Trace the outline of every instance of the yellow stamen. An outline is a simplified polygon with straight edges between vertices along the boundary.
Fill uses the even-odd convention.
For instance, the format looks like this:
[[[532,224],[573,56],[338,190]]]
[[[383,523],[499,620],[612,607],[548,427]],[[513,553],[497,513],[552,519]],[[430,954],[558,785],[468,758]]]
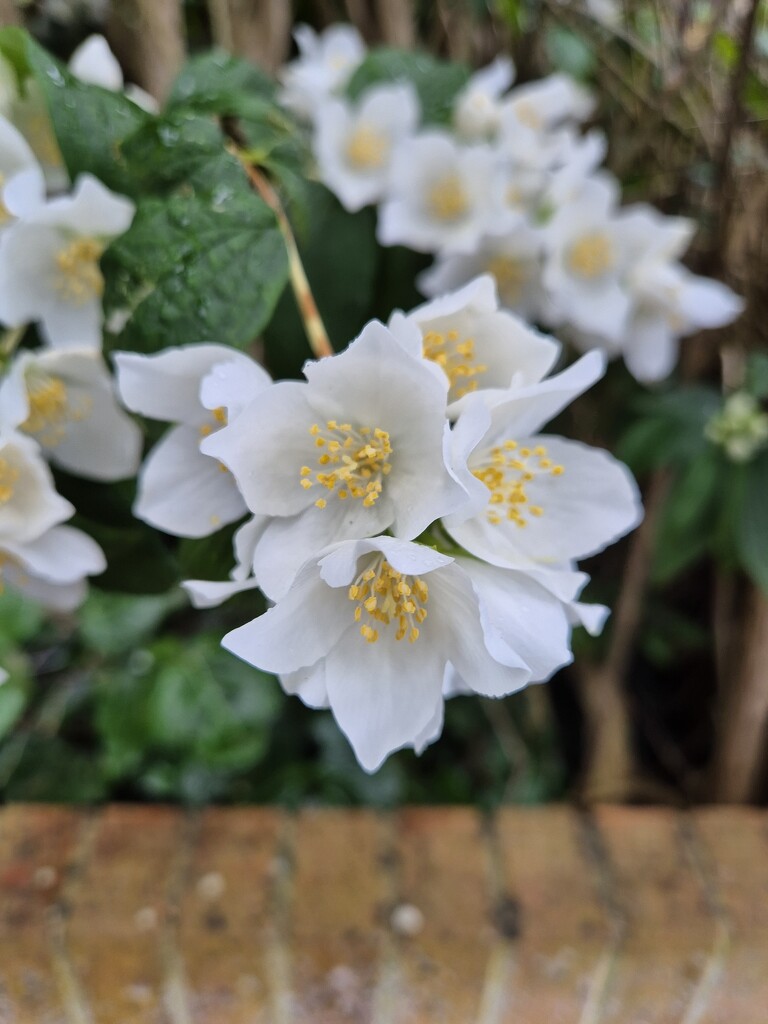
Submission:
[[[353,167],[362,171],[378,170],[385,165],[389,156],[391,145],[388,138],[369,124],[363,122],[358,125],[347,139],[345,147],[345,155],[348,163]]]
[[[470,203],[466,190],[459,176],[454,173],[444,175],[431,185],[427,193],[426,202],[428,210],[432,216],[439,220],[446,221],[456,221],[465,216],[469,209]]]
[[[547,456],[546,446],[538,445],[532,449],[526,447],[520,448],[513,440],[507,440],[492,449],[486,454],[484,461],[473,470],[474,476],[486,484],[490,492],[486,514],[487,521],[493,525],[510,522],[521,528],[527,525],[530,517],[538,518],[544,515],[544,508],[537,504],[531,504],[527,486],[541,476],[561,476],[565,467],[554,464]]]
[[[569,248],[566,258],[566,263],[572,272],[584,278],[591,279],[602,275],[612,269],[615,263],[615,257],[614,248],[610,239],[604,234],[596,232],[582,237]]]
[[[76,239],[59,250],[55,257],[56,273],[54,286],[64,300],[74,305],[81,305],[102,295],[104,287],[104,281],[98,262],[104,250],[104,245],[95,238],[84,237]]]
[[[457,331],[442,332],[430,330],[423,335],[423,356],[442,368],[449,380],[451,391],[450,400],[456,400],[464,395],[477,389],[478,383],[477,377],[487,371],[487,364],[475,363],[475,353],[474,342],[471,338],[460,341]]]
[[[335,420],[328,420],[325,431],[317,424],[313,424],[308,433],[315,438],[315,445],[323,450],[316,460],[320,468],[313,473],[309,466],[303,466],[300,471],[300,485],[306,489],[316,483],[324,487],[340,500],[360,499],[365,507],[373,507],[383,491],[382,480],[392,469],[389,459],[392,452],[389,434],[380,428],[372,430],[368,427],[353,428],[349,423],[338,424]],[[327,507],[327,501],[322,499],[314,504],[321,509]]]
[[[375,643],[379,638],[379,630],[382,626],[387,627],[392,623],[396,624],[395,640],[400,641],[407,636],[410,642],[415,642],[421,634],[416,623],[422,624],[427,617],[427,609],[423,606],[428,602],[429,593],[427,584],[419,578],[406,575],[394,569],[383,557],[379,555],[371,568],[360,574],[348,591],[349,600],[355,602],[354,621],[360,622],[364,613],[369,619],[360,626],[360,634],[368,643]]]
[[[0,457],[0,504],[5,504],[12,498],[15,490],[15,485],[20,475],[19,469],[6,460]]]

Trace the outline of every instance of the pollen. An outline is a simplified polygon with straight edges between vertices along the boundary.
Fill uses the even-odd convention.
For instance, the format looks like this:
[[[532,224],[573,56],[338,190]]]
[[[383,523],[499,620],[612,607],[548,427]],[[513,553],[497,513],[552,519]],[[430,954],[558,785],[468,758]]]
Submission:
[[[373,506],[383,492],[383,478],[390,473],[392,448],[389,433],[379,428],[362,427],[356,428],[348,423],[338,423],[334,420],[328,420],[323,429],[316,423],[308,430],[320,452],[317,459],[317,470],[313,471],[310,466],[301,466],[299,484],[305,491],[315,486],[324,487],[340,500],[359,499],[365,508]],[[326,498],[319,498],[314,505],[320,509],[327,507]]]
[[[438,220],[449,222],[457,221],[463,218],[469,210],[470,204],[469,197],[463,183],[457,174],[451,173],[437,179],[428,190],[426,198],[427,209],[432,216]]]
[[[71,305],[81,305],[103,295],[104,281],[98,262],[104,250],[104,245],[95,238],[84,237],[73,240],[59,250],[55,257],[56,272],[55,277],[55,287],[61,297]]]
[[[387,163],[391,147],[390,140],[382,133],[369,124],[362,122],[354,130],[347,139],[345,147],[345,156],[348,164],[360,171],[368,171],[381,169]]]
[[[428,585],[418,577],[411,577],[396,570],[380,555],[369,568],[359,575],[348,591],[349,600],[355,602],[354,621],[361,622],[364,615],[368,618],[360,625],[360,634],[368,643],[375,643],[379,638],[381,629],[393,625],[395,632],[395,640],[400,641],[406,638],[412,643],[416,641],[420,634],[419,626],[427,619]]]
[[[461,339],[457,331],[453,330],[444,333],[432,330],[426,332],[423,337],[423,356],[439,365],[448,377],[451,389],[451,400],[456,400],[477,389],[478,385],[477,377],[487,371],[487,364],[476,362],[475,345],[473,339]]]
[[[500,295],[508,304],[517,302],[521,296],[522,292],[530,277],[526,262],[509,256],[497,255],[489,260],[486,265],[486,270],[495,278]]]
[[[566,258],[567,267],[574,273],[584,278],[589,279],[599,277],[612,269],[615,263],[614,247],[610,239],[604,233],[597,232],[583,236],[569,248]]]
[[[0,504],[4,504],[11,500],[14,494],[15,486],[20,474],[19,469],[6,460],[0,457]]]
[[[547,476],[558,477],[564,473],[564,466],[553,464],[544,445],[538,445],[534,448],[520,447],[514,440],[507,440],[487,452],[484,462],[473,469],[474,476],[486,485],[490,493],[486,514],[487,521],[493,525],[500,525],[506,521],[523,529],[530,521],[530,517],[539,518],[546,514],[543,505],[531,503],[529,490],[535,481]]]
[[[29,410],[28,416],[19,429],[33,436],[45,447],[52,448],[59,444],[65,439],[70,425],[86,419],[91,411],[92,403],[85,395],[74,401],[64,381],[59,377],[34,369],[27,374],[26,381]]]
[[[202,438],[208,437],[222,427],[227,425],[227,413],[225,407],[217,407],[210,411],[211,420],[205,421],[199,428],[199,433]]]

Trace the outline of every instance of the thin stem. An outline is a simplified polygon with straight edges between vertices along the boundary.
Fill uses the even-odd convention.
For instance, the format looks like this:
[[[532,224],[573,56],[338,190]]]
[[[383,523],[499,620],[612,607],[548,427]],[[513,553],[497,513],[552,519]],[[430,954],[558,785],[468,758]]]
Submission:
[[[334,351],[311,290],[290,223],[277,193],[265,175],[249,161],[248,155],[233,145],[230,150],[238,159],[244,168],[253,187],[275,214],[285,243],[288,255],[290,279],[298,307],[313,354],[318,358],[334,355]]]
[[[10,358],[14,353],[25,333],[27,324],[6,331],[0,343],[0,360],[4,360]]]

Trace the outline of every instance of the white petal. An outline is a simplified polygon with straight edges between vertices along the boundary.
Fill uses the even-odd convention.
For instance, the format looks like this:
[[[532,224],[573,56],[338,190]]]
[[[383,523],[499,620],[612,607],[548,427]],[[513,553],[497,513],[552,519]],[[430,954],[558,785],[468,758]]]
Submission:
[[[181,586],[189,596],[193,607],[200,609],[216,607],[234,595],[257,587],[257,581],[253,578],[243,580],[231,581],[220,581],[188,580],[182,581]]]
[[[630,324],[625,341],[624,360],[628,369],[638,381],[646,383],[662,380],[670,374],[676,364],[679,346],[667,319],[663,314],[642,313],[633,318]]]
[[[123,73],[104,36],[94,34],[90,36],[77,47],[69,60],[69,70],[83,82],[97,85],[112,91],[120,91],[123,87]]]
[[[139,477],[139,487],[134,512],[137,517],[165,532],[181,537],[202,537],[210,535],[224,525],[242,517],[246,511],[245,504],[232,477],[213,459],[201,453],[199,446],[200,436],[195,428],[181,425],[171,429],[155,447],[145,461]]]
[[[701,328],[712,328],[727,325],[737,318],[745,308],[745,301],[724,284],[715,280],[686,273],[680,296],[680,305],[683,315],[689,319],[692,327]]]
[[[332,587],[342,587],[352,583],[358,573],[358,561],[362,556],[376,552],[381,552],[393,568],[400,572],[410,575],[420,576],[451,564],[454,559],[424,545],[385,536],[361,540],[350,540],[334,546],[333,550],[321,557],[319,563],[322,578]]]
[[[49,583],[60,584],[72,584],[87,576],[95,575],[104,571],[107,563],[101,548],[86,533],[69,526],[56,526],[35,540],[22,544],[7,544],[6,549],[31,576]]]
[[[272,380],[267,371],[246,355],[231,350],[227,361],[214,365],[202,381],[200,388],[200,401],[206,409],[226,408],[229,422],[251,401],[259,394],[272,384]]]
[[[46,225],[69,229],[80,237],[112,238],[123,233],[129,228],[134,216],[135,206],[129,199],[111,191],[92,175],[86,173],[79,176],[70,195],[51,200],[33,214],[31,222],[38,225]]]
[[[201,421],[201,382],[217,363],[225,363],[233,360],[236,354],[228,346],[209,344],[191,344],[167,349],[149,356],[120,351],[114,354],[117,370],[117,386],[123,402],[129,409],[147,417],[164,421],[197,424]]]
[[[345,590],[330,588],[320,577],[316,565],[310,564],[302,570],[290,590],[281,601],[258,618],[228,633],[222,640],[222,646],[244,660],[265,671],[283,674],[314,665],[338,643],[343,633],[354,626],[351,603]]]
[[[328,707],[328,697],[325,682],[325,661],[320,661],[314,665],[295,672],[281,675],[280,682],[287,694],[298,696],[306,706],[315,709],[323,709]]]
[[[73,506],[56,492],[50,471],[41,456],[38,446],[30,439],[19,434],[9,434],[0,438],[0,477],[3,487],[3,500],[0,504],[0,544],[30,542],[66,519],[70,518],[74,511]]]

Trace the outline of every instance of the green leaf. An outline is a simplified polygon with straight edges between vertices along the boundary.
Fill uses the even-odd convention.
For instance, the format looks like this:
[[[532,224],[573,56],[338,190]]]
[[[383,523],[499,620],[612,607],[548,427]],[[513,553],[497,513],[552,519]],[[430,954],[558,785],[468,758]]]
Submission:
[[[324,186],[313,184],[308,186],[312,219],[307,240],[300,248],[308,279],[333,346],[338,351],[342,350],[362,328],[369,316],[378,263],[378,250],[375,242],[374,213],[370,209],[354,214],[347,213]],[[297,377],[303,363],[311,355],[292,291],[285,292],[264,335],[269,367],[275,377]]]
[[[745,468],[745,482],[741,514],[737,521],[737,553],[742,567],[763,590],[768,593],[768,452],[764,452]]]
[[[745,388],[756,398],[761,399],[768,398],[768,354],[763,352],[752,352],[748,358],[746,372]]]
[[[232,56],[221,50],[214,50],[189,60],[182,69],[174,83],[167,104],[168,110],[181,106],[207,112],[233,115],[238,113],[238,106],[243,96],[257,94],[269,99],[274,93],[275,87],[273,82],[252,63]]]
[[[593,75],[597,65],[597,60],[594,50],[585,39],[571,30],[560,26],[552,26],[545,33],[545,48],[550,62],[557,69],[579,80],[589,80]]]
[[[169,613],[187,605],[186,596],[178,589],[165,594],[139,596],[109,593],[93,589],[78,612],[78,629],[81,639],[88,648],[106,657],[118,655],[129,652],[151,639]]]
[[[178,546],[177,553],[181,574],[184,579],[224,580],[229,579],[229,573],[235,562],[233,550],[233,535],[239,524],[232,524],[217,531],[210,536],[198,539],[186,538],[181,540]]]
[[[226,151],[226,141],[219,126],[212,118],[185,111],[174,111],[159,119],[146,124],[124,142],[122,152],[139,193],[173,191],[181,186],[203,195],[220,194],[224,192],[246,191],[249,187],[245,173],[238,159]]]
[[[705,554],[710,545],[717,518],[719,494],[723,486],[723,464],[717,453],[709,449],[693,460],[679,472],[667,495],[657,531],[653,559],[652,578],[657,584],[665,585],[692,563]]]
[[[425,53],[407,51],[391,48],[379,48],[370,52],[352,76],[347,86],[347,94],[354,100],[372,85],[406,80],[411,82],[418,93],[422,108],[422,121],[427,124],[448,124],[451,120],[454,100],[457,94],[468,82],[471,73],[466,65],[439,60]]]
[[[710,447],[705,435],[705,426],[721,406],[721,396],[715,389],[702,386],[692,386],[673,390],[660,394],[646,396],[636,405],[640,416],[623,434],[616,449],[618,457],[627,462],[637,474],[651,469],[675,464],[686,464]]]
[[[178,568],[176,562],[157,531],[138,523],[132,528],[118,529],[87,520],[78,515],[72,523],[86,532],[103,548],[108,563],[106,571],[92,581],[101,589],[132,594],[153,594],[164,593],[178,582]]]
[[[256,194],[233,192],[225,187],[208,198],[195,195],[175,195],[166,200],[148,199],[139,204],[132,227],[109,247],[102,261],[106,282],[105,307],[108,312],[130,311],[130,318],[116,340],[117,347],[148,353],[181,342],[212,341],[245,349],[267,324],[287,280],[288,268],[285,248],[274,214]]]
[[[107,793],[105,781],[94,768],[93,756],[56,737],[32,735],[24,746],[22,754],[4,793],[6,799],[19,801],[78,802],[95,802],[104,798]]]
[[[68,171],[72,178],[87,171],[116,191],[131,193],[133,189],[132,177],[120,153],[121,142],[150,120],[152,116],[122,95],[81,81],[32,40],[27,38],[26,49],[30,68],[43,92],[51,117],[55,134]]]

